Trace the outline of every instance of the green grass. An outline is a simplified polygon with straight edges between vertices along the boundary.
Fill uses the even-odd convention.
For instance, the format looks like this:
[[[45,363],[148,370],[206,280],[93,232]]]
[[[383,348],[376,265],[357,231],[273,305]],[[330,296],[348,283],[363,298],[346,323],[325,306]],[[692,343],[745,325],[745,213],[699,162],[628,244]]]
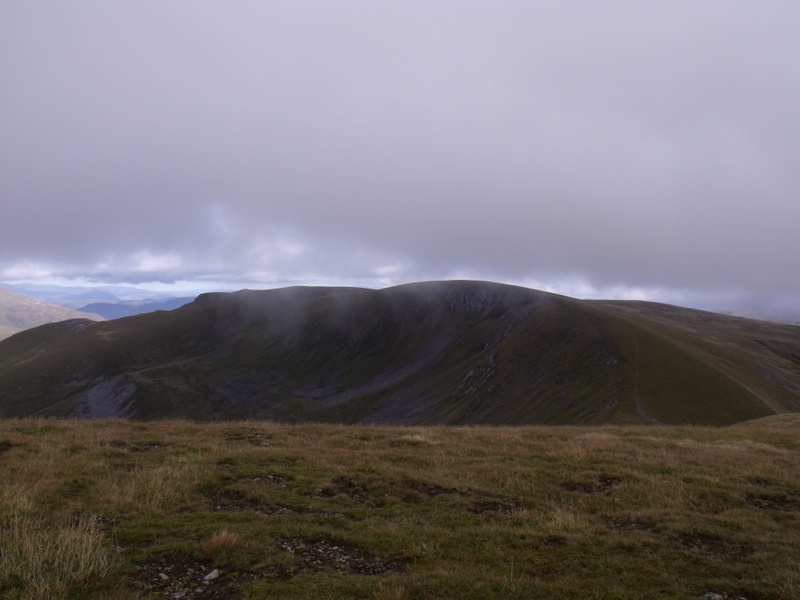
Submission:
[[[800,597],[800,416],[784,415],[729,428],[655,427],[392,428],[319,425],[277,425],[261,422],[220,423],[27,420],[0,420],[0,597],[12,599],[75,599],[194,598],[278,598],[515,598],[692,599],[711,592],[734,598],[787,600]],[[202,582],[216,568],[219,577]]]

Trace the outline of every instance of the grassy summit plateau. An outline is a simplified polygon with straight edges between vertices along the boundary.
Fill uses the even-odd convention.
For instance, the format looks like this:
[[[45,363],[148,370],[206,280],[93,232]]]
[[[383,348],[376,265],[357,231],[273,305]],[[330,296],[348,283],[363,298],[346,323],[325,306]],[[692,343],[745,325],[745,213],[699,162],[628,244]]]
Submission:
[[[786,414],[726,428],[627,426],[581,427],[381,427],[237,422],[217,423],[49,420],[0,420],[0,598],[33,600],[131,600],[135,598],[232,599],[428,599],[701,599],[794,600],[800,593],[800,417]]]

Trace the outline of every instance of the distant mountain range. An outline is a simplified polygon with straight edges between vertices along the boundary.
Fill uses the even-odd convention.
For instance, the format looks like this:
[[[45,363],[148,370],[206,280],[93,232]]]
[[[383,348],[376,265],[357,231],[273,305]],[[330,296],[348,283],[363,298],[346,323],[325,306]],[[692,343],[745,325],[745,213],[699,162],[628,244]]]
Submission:
[[[86,313],[47,303],[0,287],[0,340],[26,329],[49,323],[78,318],[84,318],[98,321],[104,319],[99,315]]]
[[[800,411],[800,328],[651,303],[618,301],[584,301],[502,284],[457,281],[413,284],[380,290],[305,287],[206,294],[177,310],[145,314],[106,322],[76,320],[33,328],[0,342],[0,416],[43,415],[89,417],[224,419],[257,418],[288,422],[308,421],[409,424],[470,424],[687,423],[724,425],[778,413]]]
[[[97,314],[107,319],[113,319],[162,310],[173,310],[182,306],[194,300],[194,297],[182,297],[159,301],[126,301],[98,303],[94,303],[83,306],[78,309],[80,312],[84,312]]]
[[[166,293],[126,286],[105,286],[95,287],[24,283],[20,284],[4,284],[0,285],[9,290],[52,304],[74,309],[81,312],[96,314],[106,319],[112,319],[159,310],[172,310],[192,301],[197,294],[187,294],[181,297],[175,297],[173,293]]]
[[[96,302],[107,302],[130,301],[134,300],[145,301],[163,300],[174,297],[173,293],[158,292],[129,286],[100,286],[96,287],[82,286],[67,286],[52,284],[20,283],[15,284],[0,282],[0,286],[12,291],[22,294],[47,302],[73,308]]]

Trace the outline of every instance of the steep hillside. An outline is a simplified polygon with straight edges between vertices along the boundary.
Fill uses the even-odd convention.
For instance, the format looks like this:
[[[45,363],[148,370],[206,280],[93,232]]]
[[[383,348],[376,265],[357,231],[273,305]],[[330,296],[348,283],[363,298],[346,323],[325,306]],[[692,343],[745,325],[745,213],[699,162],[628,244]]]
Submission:
[[[0,287],[0,340],[23,330],[45,324],[69,319],[82,318],[93,320],[103,320],[98,314],[88,314],[44,302]]]
[[[480,282],[431,282],[377,290],[350,288],[305,288],[208,294],[177,310],[136,316],[103,323],[74,321],[31,329],[0,343],[0,415],[117,416],[146,419],[174,417],[201,419],[262,418],[288,422],[309,420],[353,423],[450,424],[675,423],[728,424],[778,413],[800,411],[800,328],[646,303],[581,301],[518,287]]]

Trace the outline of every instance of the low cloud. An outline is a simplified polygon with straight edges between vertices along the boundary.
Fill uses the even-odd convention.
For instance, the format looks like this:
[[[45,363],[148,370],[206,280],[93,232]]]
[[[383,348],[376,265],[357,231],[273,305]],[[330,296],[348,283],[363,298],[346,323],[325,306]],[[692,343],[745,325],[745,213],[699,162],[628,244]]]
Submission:
[[[535,3],[386,2],[296,3],[137,2],[123,3],[3,3],[0,10],[0,280],[57,276],[117,282],[232,281],[254,284],[356,282],[378,286],[415,280],[458,276],[532,283],[561,292],[638,294],[653,299],[727,296],[729,300],[781,304],[799,296],[800,150],[800,37],[800,7],[780,2]]]

